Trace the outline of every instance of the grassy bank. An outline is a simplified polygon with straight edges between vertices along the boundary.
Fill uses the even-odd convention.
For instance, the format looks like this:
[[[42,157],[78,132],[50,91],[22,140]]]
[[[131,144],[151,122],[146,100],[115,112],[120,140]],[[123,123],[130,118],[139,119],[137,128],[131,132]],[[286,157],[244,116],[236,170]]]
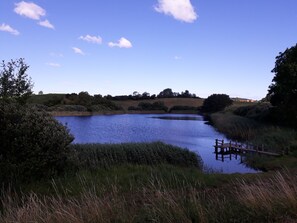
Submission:
[[[63,176],[58,176],[53,179],[44,180],[20,185],[19,188],[12,189],[11,187],[1,193],[0,200],[0,222],[17,222],[21,223],[30,222],[129,222],[294,222],[297,218],[297,179],[296,172],[286,170],[280,172],[253,174],[206,174],[201,171],[201,160],[196,154],[187,150],[157,142],[158,143],[137,143],[113,145],[99,144],[72,145],[72,152],[66,172]]]
[[[297,131],[289,128],[278,126],[261,121],[266,110],[260,111],[264,106],[260,104],[248,112],[246,116],[235,115],[235,113],[244,109],[247,110],[246,106],[235,105],[228,108],[224,112],[215,113],[210,116],[211,122],[217,130],[225,134],[229,139],[236,140],[243,142],[247,142],[257,146],[263,147],[265,150],[282,154],[285,155],[279,158],[273,157],[258,156],[256,155],[247,157],[247,163],[253,167],[265,170],[272,170],[284,167],[291,168],[297,168]],[[259,112],[254,112],[257,108]]]
[[[12,191],[4,193],[0,199],[3,205],[0,217],[0,222],[81,222],[227,222],[294,222],[297,218],[297,184],[296,174],[285,172],[278,172],[266,176],[234,175],[204,175],[196,169],[176,167],[169,165],[147,166],[125,165],[91,172],[80,172],[71,177],[56,179],[47,184],[36,184],[30,192],[16,194]]]

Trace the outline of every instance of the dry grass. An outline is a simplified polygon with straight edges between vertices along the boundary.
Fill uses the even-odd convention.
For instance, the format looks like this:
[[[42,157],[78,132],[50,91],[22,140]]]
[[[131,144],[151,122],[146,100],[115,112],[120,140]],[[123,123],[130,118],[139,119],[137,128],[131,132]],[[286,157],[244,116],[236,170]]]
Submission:
[[[17,195],[11,192],[2,195],[2,214],[0,211],[0,223],[16,222],[20,223],[31,222],[43,223],[48,222],[62,223],[103,222],[205,222],[297,222],[297,178],[296,173],[283,172],[277,172],[271,176],[262,177],[255,181],[238,179],[231,185],[226,185],[216,189],[198,187],[186,181],[181,182],[177,177],[173,185],[166,185],[161,178],[151,177],[149,183],[134,189],[132,184],[130,190],[123,192],[122,186],[114,182],[108,185],[103,189],[95,184],[87,187],[88,182],[80,181],[83,190],[80,194],[73,196],[68,195],[66,190],[55,195],[42,196],[32,192],[28,194]]]
[[[275,209],[282,210],[286,211],[288,215],[297,215],[297,176],[286,172],[276,172],[272,178],[267,181],[260,178],[254,183],[247,183],[243,181],[239,183],[239,187],[237,191],[238,197],[241,203],[242,203],[247,207],[257,212],[265,212],[270,215]]]

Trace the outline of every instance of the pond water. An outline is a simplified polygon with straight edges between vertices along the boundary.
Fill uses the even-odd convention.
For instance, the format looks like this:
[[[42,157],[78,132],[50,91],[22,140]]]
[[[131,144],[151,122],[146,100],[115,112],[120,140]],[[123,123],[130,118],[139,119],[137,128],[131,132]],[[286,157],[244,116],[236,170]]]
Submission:
[[[70,117],[56,117],[61,123],[66,124],[75,138],[74,143],[115,143],[138,142],[151,142],[158,141],[186,148],[199,154],[203,160],[206,169],[227,173],[252,173],[257,172],[241,163],[241,157],[233,155],[225,157],[222,161],[222,157],[217,157],[214,153],[214,147],[215,139],[226,139],[224,135],[218,132],[204,121],[202,116],[196,115],[187,115],[167,114],[161,115],[151,114],[124,114],[122,115],[110,115]]]

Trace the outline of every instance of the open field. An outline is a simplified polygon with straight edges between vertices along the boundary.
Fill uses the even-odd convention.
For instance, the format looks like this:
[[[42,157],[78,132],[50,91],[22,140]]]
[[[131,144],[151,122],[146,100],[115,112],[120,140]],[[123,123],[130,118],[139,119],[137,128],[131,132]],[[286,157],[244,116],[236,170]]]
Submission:
[[[131,100],[119,101],[115,101],[113,102],[120,106],[126,111],[128,111],[128,108],[131,106],[137,107],[138,104],[142,102],[146,102],[150,103],[157,102],[164,102],[164,105],[170,109],[171,108],[174,106],[181,106],[198,107],[202,106],[204,99],[192,98],[159,98],[161,99],[156,99],[138,100]]]

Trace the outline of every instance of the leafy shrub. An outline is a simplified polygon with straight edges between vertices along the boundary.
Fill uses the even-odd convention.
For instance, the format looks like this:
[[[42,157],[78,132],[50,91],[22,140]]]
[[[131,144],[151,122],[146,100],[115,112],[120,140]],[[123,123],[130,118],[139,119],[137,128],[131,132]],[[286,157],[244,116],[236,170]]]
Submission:
[[[228,95],[224,94],[212,94],[212,95],[208,97],[208,98],[204,100],[202,108],[202,111],[205,112],[209,113],[216,112],[223,110],[228,106],[230,106],[233,102]]]
[[[171,107],[169,112],[176,111],[197,111],[198,113],[198,107],[190,106],[186,106],[179,105]]]
[[[68,146],[74,138],[69,134],[69,130],[45,112],[22,106],[15,104],[0,103],[0,140],[1,144],[0,149],[0,182],[6,182],[29,181],[33,179],[39,179],[45,177],[49,177],[62,172],[64,167],[69,150]]]
[[[81,112],[88,111],[88,110],[85,106],[79,105],[57,105],[59,106],[52,107],[48,110],[55,111],[77,111]]]
[[[237,115],[245,117],[254,119],[260,121],[266,121],[269,117],[271,105],[268,103],[258,103],[260,104],[253,105],[241,106],[236,109],[233,113]]]
[[[140,102],[138,105],[138,107],[131,106],[127,109],[129,110],[144,111],[146,111],[161,110],[166,112],[168,111],[168,107],[165,106],[164,102],[160,101],[152,103],[146,102]]]

